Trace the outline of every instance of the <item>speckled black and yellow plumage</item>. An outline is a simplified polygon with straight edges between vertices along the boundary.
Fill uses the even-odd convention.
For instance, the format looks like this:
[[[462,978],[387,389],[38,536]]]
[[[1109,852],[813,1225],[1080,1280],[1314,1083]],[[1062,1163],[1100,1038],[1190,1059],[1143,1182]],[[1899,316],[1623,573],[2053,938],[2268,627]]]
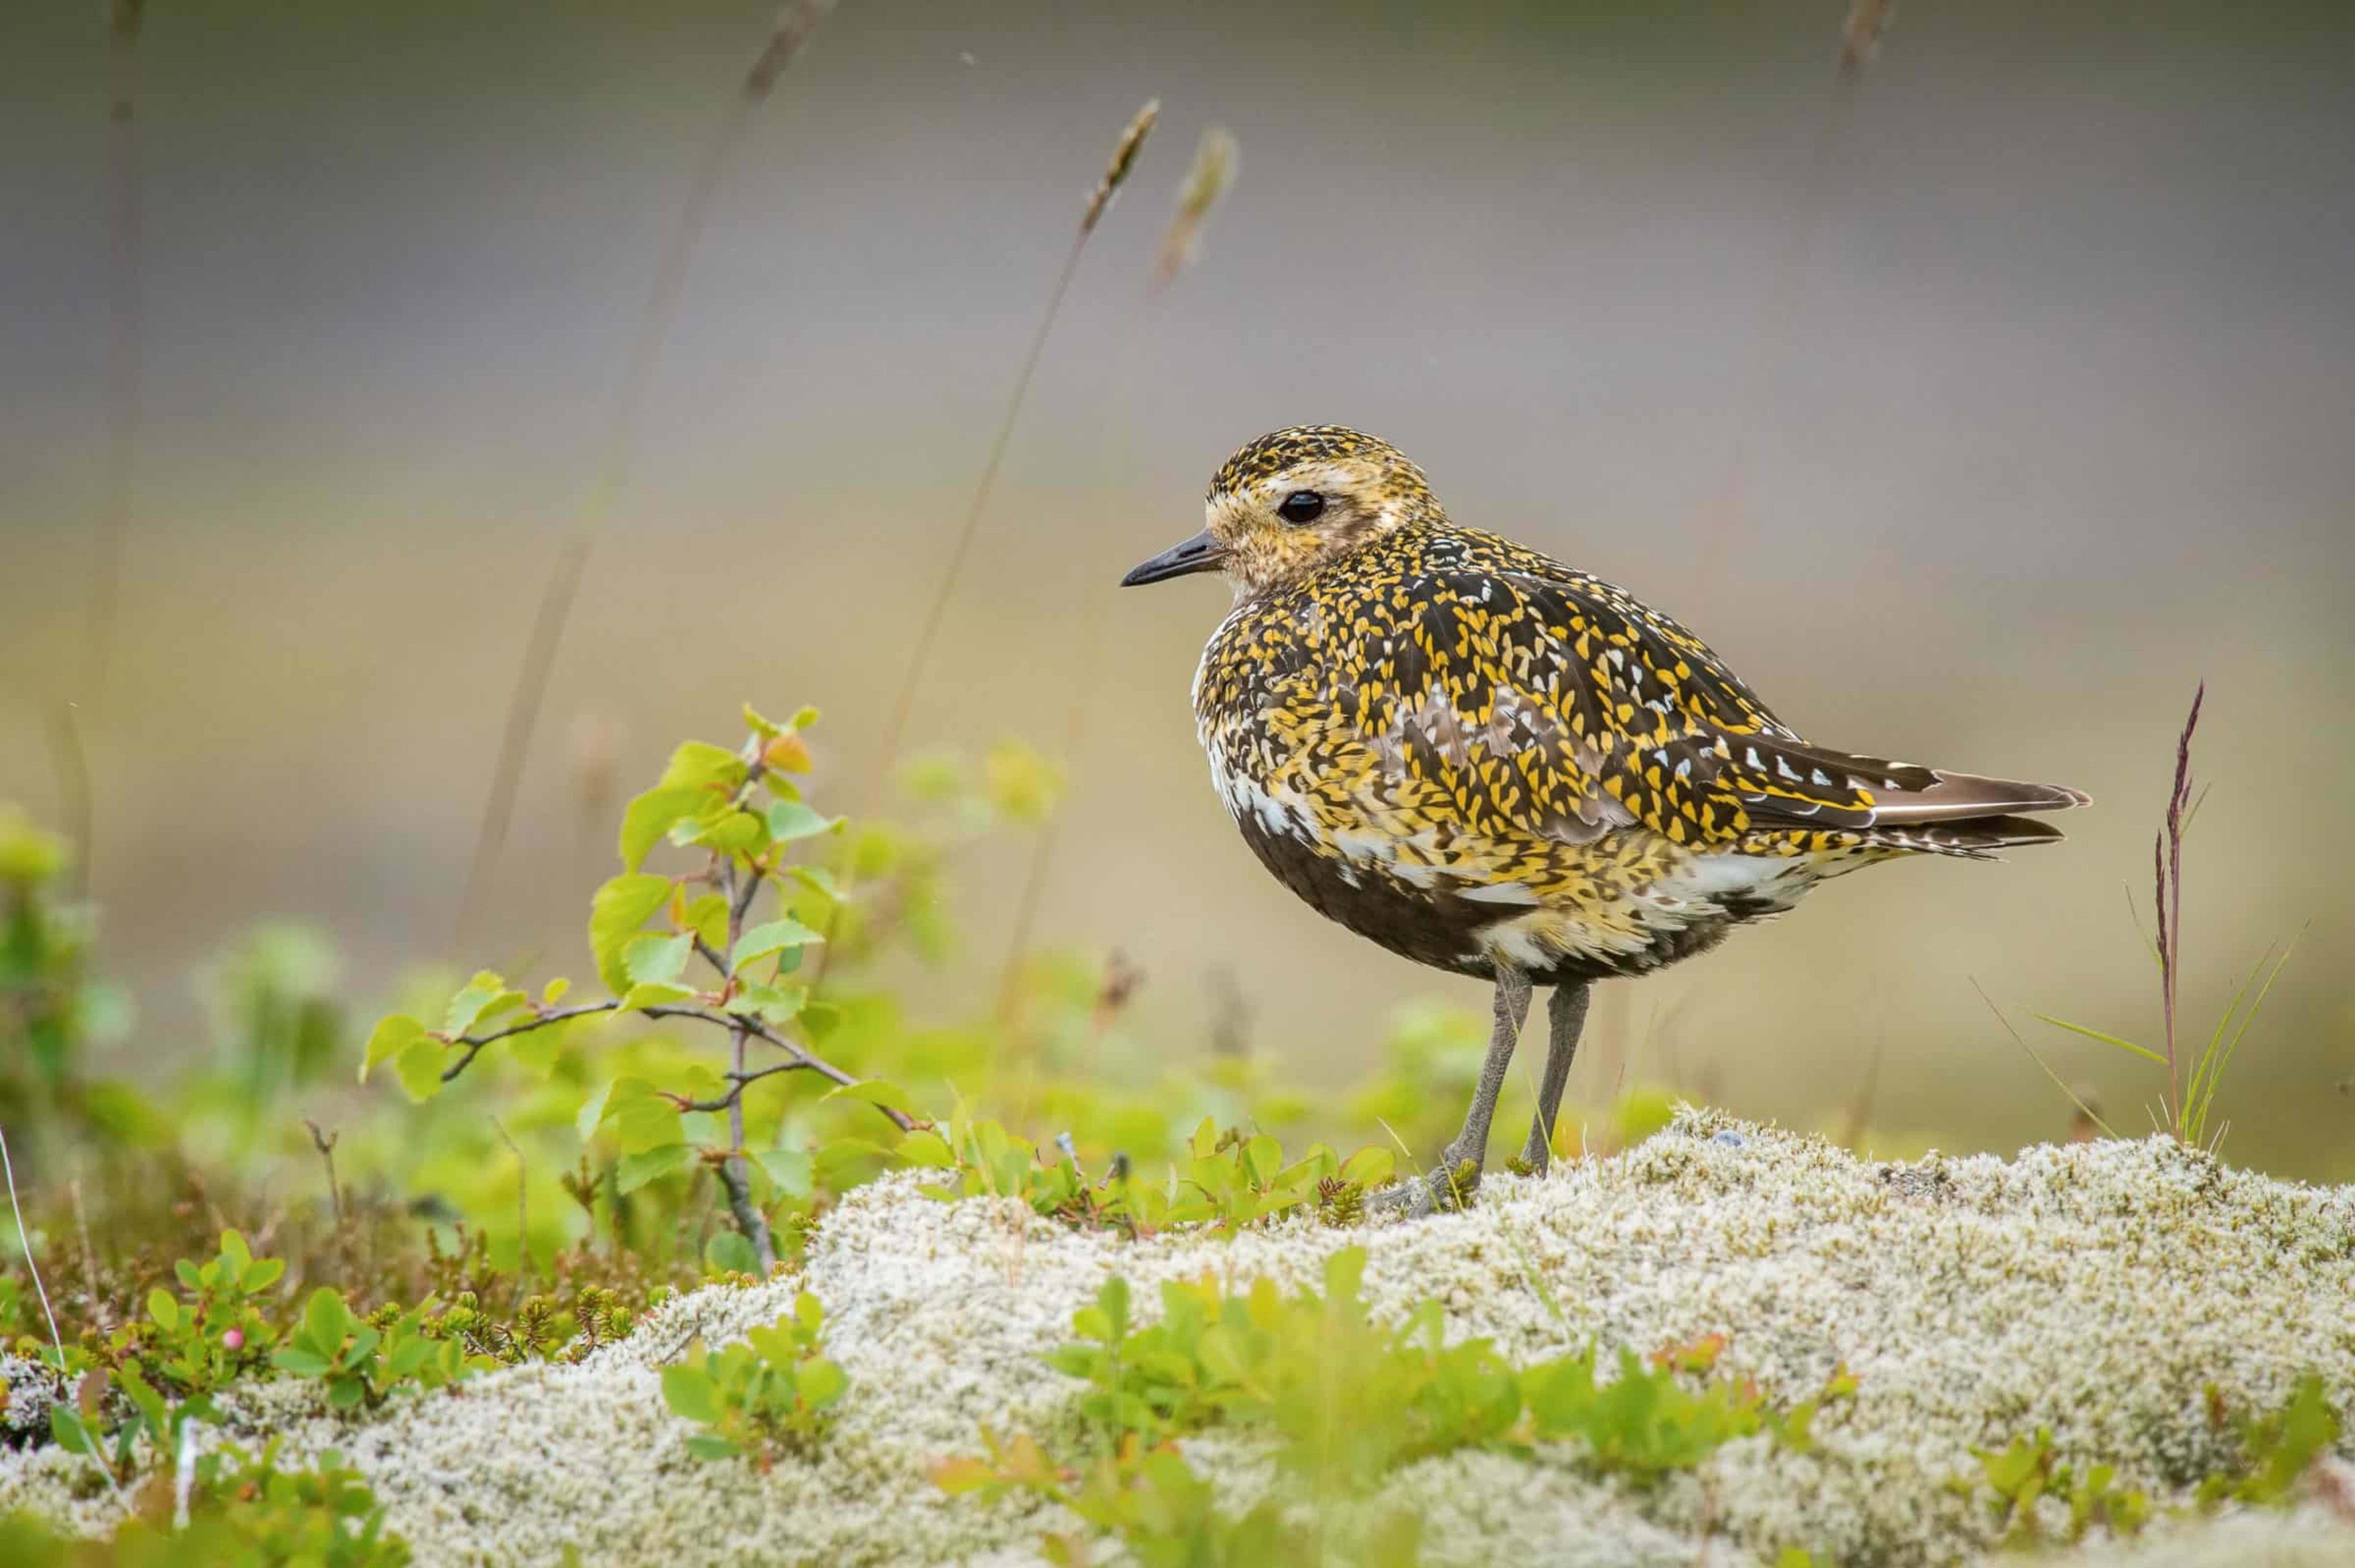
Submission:
[[[1243,447],[1212,479],[1204,532],[1131,573],[1132,582],[1219,568],[1235,583],[1236,603],[1207,645],[1193,693],[1200,734],[1220,791],[1254,852],[1299,897],[1347,927],[1423,964],[1525,987],[1644,973],[1710,947],[1734,925],[1788,909],[1815,881],[1878,859],[1920,852],[1974,857],[2060,835],[2019,815],[2083,804],[2077,791],[1960,774],[1808,745],[1697,637],[1624,591],[1508,540],[1452,522],[1416,466],[1386,443],[1337,426],[1282,430]]]

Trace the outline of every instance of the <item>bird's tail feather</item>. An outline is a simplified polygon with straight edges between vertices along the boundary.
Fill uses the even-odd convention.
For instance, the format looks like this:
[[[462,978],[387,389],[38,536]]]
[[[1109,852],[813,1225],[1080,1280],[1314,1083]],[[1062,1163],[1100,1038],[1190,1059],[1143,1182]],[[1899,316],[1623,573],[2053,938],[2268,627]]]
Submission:
[[[1845,827],[1872,831],[1896,847],[1901,828],[1922,842],[1904,846],[1949,854],[1966,854],[2062,837],[2057,829],[2022,820],[2019,814],[2064,810],[2090,804],[2087,795],[2073,788],[1989,777],[1857,754],[1793,741],[1744,739],[1733,755],[1754,776],[1756,787],[1741,795],[1752,816],[1817,827]]]

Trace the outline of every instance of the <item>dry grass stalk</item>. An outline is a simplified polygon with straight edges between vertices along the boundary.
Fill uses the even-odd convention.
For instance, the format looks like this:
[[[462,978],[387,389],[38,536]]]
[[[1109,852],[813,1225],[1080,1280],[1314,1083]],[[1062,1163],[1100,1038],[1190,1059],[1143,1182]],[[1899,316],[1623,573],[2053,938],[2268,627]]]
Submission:
[[[2180,960],[2181,848],[2191,805],[2190,747],[2204,701],[2204,679],[2197,689],[2177,747],[2175,769],[2163,826],[2154,841],[2154,892],[2162,994],[2163,1028],[2169,1083],[2167,1102],[2170,1119],[2181,1137],[2183,1103],[2179,1080],[2177,1040],[2178,997]]]
[[[763,101],[820,24],[834,10],[837,0],[793,0],[781,10],[767,42],[748,73],[742,89],[746,98],[755,103]]]
[[[1150,100],[1125,126],[1103,175],[1094,187],[1008,393],[979,479],[961,522],[947,561],[917,632],[885,725],[860,816],[871,817],[879,802],[902,742],[915,694],[1001,470],[1012,435],[1046,345],[1088,240],[1123,184],[1129,176],[1158,114],[1158,100]],[[832,949],[830,944],[822,950],[815,978],[823,979]]]
[[[1160,242],[1146,298],[1154,299],[1198,259],[1200,237],[1212,213],[1232,185],[1241,163],[1239,143],[1224,127],[1207,128],[1179,191],[1175,211]],[[1050,817],[1036,833],[1009,923],[1009,940],[997,989],[1000,1021],[1011,1022],[1018,1001],[1020,979],[1060,833],[1060,818]],[[1083,595],[1084,615],[1075,659],[1078,679],[1067,718],[1061,752],[1067,763],[1079,755],[1103,663],[1099,656],[1109,596],[1093,592]],[[1124,396],[1131,379],[1124,373],[1115,379]],[[1149,123],[1147,115],[1140,114],[1138,123]]]
[[[111,674],[124,559],[133,512],[142,410],[144,204],[141,149],[137,120],[138,44],[146,0],[112,0],[109,9],[110,157],[112,171],[110,336],[105,400],[107,428],[106,496],[93,538],[80,676],[82,706],[94,709],[103,700]],[[93,862],[94,809],[72,700],[60,696],[51,720],[68,829],[78,850],[71,874],[76,895],[86,889]]]
[[[542,707],[556,653],[602,524],[625,481],[641,411],[713,200],[752,115],[821,20],[833,9],[835,0],[796,0],[782,13],[705,150],[677,219],[669,230],[621,379],[602,448],[603,456],[574,531],[560,549],[535,613],[517,674],[453,932],[453,942],[464,947],[474,933],[510,828],[524,760]]]

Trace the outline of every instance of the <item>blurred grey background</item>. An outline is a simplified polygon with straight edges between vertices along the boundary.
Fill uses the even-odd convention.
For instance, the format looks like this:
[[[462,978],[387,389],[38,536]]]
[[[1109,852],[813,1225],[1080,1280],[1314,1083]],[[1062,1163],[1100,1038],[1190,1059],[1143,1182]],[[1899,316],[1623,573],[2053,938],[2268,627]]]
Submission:
[[[584,821],[581,773],[602,753],[632,789],[679,736],[730,737],[737,702],[822,705],[821,759],[847,806],[1080,204],[1122,122],[1157,94],[1164,122],[1082,265],[914,712],[917,739],[979,746],[1010,732],[1057,751],[1084,660],[1095,680],[1042,937],[1121,949],[1148,975],[1135,1027],[1174,1054],[1201,1051],[1221,968],[1249,1003],[1255,1044],[1313,1084],[1365,1072],[1392,1008],[1479,988],[1395,962],[1297,908],[1232,837],[1194,744],[1187,682],[1224,596],[1206,581],[1118,595],[1120,572],[1198,526],[1201,485],[1231,448],[1286,422],[1356,423],[1416,455],[1454,512],[1619,581],[1697,626],[1802,731],[1825,742],[2088,788],[2067,846],[1995,867],[1931,862],[1870,871],[1657,981],[1607,988],[1572,1094],[1669,1072],[1747,1115],[1836,1119],[1880,1051],[1873,1123],[1975,1147],[2057,1136],[2068,1108],[1972,993],[2152,1039],[2156,987],[2132,924],[2183,708],[2210,681],[2200,770],[2214,787],[2189,850],[2186,1028],[2201,1031],[2268,941],[2305,934],[2224,1093],[2235,1158],[2291,1172],[2348,1174],[2355,1128],[2347,869],[2355,530],[2355,22],[2340,5],[1906,4],[1844,118],[1827,129],[1844,5],[933,5],[846,0],[754,121],[712,208],[639,431],[635,460],[563,645],[491,909],[501,951],[578,969],[582,901],[609,868],[607,816]],[[188,964],[261,916],[320,923],[377,978],[451,951],[450,930],[528,610],[590,483],[634,322],[693,167],[772,15],[765,4],[157,4],[143,38],[144,417],[111,692],[89,713],[110,963],[142,987],[141,1056],[180,1049]],[[45,706],[79,689],[84,590],[105,492],[109,183],[105,35],[93,5],[27,0],[0,27],[0,794],[55,817]],[[1148,304],[1150,258],[1195,139],[1213,121],[1240,137],[1243,172],[1191,272]],[[1022,845],[975,853],[958,881],[964,951],[922,994],[943,1019],[986,1006]],[[2120,1055],[2044,1030],[2038,1042],[2131,1130],[2153,1082]]]

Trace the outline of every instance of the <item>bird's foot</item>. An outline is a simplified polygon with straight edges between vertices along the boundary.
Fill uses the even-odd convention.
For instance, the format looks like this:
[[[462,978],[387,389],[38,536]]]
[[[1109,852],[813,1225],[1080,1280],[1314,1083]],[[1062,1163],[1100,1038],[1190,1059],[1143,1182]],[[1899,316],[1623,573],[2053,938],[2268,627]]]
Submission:
[[[1478,1187],[1482,1168],[1478,1159],[1468,1155],[1459,1156],[1450,1149],[1438,1168],[1425,1175],[1415,1177],[1370,1196],[1366,1200],[1369,1210],[1402,1212],[1407,1218],[1424,1218],[1435,1212],[1457,1212],[1468,1208]]]

